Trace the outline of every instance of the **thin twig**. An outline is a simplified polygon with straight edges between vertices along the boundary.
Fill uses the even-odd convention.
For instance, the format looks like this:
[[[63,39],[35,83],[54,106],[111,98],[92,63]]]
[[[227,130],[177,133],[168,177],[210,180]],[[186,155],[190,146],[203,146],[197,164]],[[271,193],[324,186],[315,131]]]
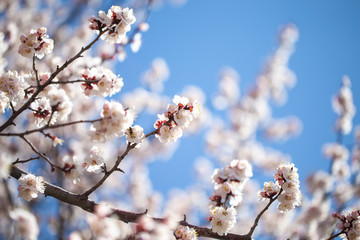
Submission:
[[[40,159],[39,155],[38,157],[33,157],[28,159],[22,160],[18,159],[14,162],[12,163],[13,165],[23,163],[30,162],[31,161]]]
[[[325,240],[330,240],[335,238],[339,236],[344,233],[344,230],[343,230],[338,233],[333,235],[327,239]]]
[[[278,197],[282,192],[283,190],[281,187],[281,189],[277,195],[273,198],[272,199],[271,197],[269,202],[265,207],[257,216],[252,227],[251,228],[248,234],[246,235],[250,237],[251,237],[256,228],[261,217],[265,212],[266,211],[267,211],[270,206]]]
[[[39,87],[41,85],[40,82],[38,74],[38,70],[36,68],[36,63],[35,65],[36,59],[35,53],[33,56],[33,65],[32,65],[34,73],[35,73],[35,78],[37,83],[37,87]]]
[[[40,156],[50,164],[52,172],[56,167],[56,169],[63,170],[62,168],[58,166],[51,162],[49,158],[44,155],[43,153],[39,152],[31,142],[24,136],[20,136],[30,147],[34,152]]]
[[[19,133],[0,133],[0,136],[23,136],[31,134],[36,132],[40,132],[44,130],[50,129],[54,129],[58,128],[72,125],[80,123],[92,123],[97,122],[102,120],[102,118],[98,119],[90,120],[81,120],[70,122],[58,124],[50,125],[46,125],[40,128],[34,129]]]

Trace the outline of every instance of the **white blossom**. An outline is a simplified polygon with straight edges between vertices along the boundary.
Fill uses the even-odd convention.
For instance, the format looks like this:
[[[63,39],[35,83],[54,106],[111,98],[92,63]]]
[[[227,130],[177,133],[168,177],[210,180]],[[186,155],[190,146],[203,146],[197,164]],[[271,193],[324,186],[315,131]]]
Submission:
[[[45,189],[45,186],[42,177],[36,177],[35,175],[31,174],[22,174],[20,178],[18,180],[19,185],[18,188],[18,196],[23,198],[24,200],[29,201],[33,199],[38,197],[39,193],[44,193]]]

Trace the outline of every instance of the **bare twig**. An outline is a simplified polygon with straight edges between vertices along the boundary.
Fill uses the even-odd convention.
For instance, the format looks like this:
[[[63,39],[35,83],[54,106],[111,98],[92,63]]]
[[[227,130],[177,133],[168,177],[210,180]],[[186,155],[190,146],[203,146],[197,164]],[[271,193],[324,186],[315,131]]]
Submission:
[[[35,65],[36,59],[35,53],[33,56],[33,65],[32,65],[34,73],[35,73],[35,77],[37,85],[38,88],[41,84],[40,83],[40,82],[38,74],[38,70],[36,68],[36,63]]]
[[[14,162],[12,163],[13,165],[23,163],[29,162],[33,160],[37,160],[41,158],[39,156],[37,157],[33,157],[28,159],[22,160],[18,159]]]

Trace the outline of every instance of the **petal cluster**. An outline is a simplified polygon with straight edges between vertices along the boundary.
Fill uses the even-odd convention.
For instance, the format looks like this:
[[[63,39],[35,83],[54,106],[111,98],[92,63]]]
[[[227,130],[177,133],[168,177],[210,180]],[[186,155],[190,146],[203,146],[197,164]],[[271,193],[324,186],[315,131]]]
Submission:
[[[45,189],[44,183],[42,177],[36,177],[35,175],[31,174],[22,174],[20,178],[18,180],[19,185],[18,188],[18,196],[23,198],[24,200],[29,201],[33,199],[38,197],[39,193],[44,193]]]
[[[121,43],[126,37],[126,33],[131,30],[131,26],[136,20],[135,16],[133,13],[133,9],[126,8],[122,8],[119,6],[113,6],[109,9],[107,14],[103,11],[98,11],[98,17],[93,16],[89,20],[89,28],[97,31],[104,30],[108,30],[100,37],[105,40],[110,44],[117,43]]]
[[[227,208],[221,207],[216,207],[210,211],[211,216],[207,218],[209,219],[208,220],[212,226],[212,231],[222,236],[223,235],[227,235],[228,232],[233,228],[235,223],[236,223],[236,211],[234,207]]]
[[[86,81],[82,85],[85,95],[89,96],[90,95],[95,95],[103,97],[111,96],[116,93],[120,92],[124,84],[123,82],[123,78],[115,75],[110,69],[102,68],[103,67],[95,68],[87,69],[82,70],[82,78]]]
[[[34,55],[40,59],[52,52],[54,45],[54,44],[53,40],[49,38],[49,36],[45,33],[47,32],[47,28],[43,27],[39,27],[41,28],[31,30],[29,35],[21,35],[20,39],[21,43],[20,47],[19,48],[18,53],[24,57],[30,58]]]
[[[109,102],[108,101],[104,104],[103,109],[101,114],[102,120],[98,122],[96,122],[92,125],[90,134],[93,141],[99,142],[103,142],[111,138],[116,137],[120,137],[124,135],[127,130],[133,123],[135,117],[131,110],[127,109],[124,109],[121,103],[113,101]]]
[[[242,200],[242,192],[245,184],[249,178],[253,176],[252,167],[247,160],[232,160],[229,165],[222,169],[215,169],[215,170],[212,176],[212,180],[214,184],[214,193],[210,197],[210,207],[220,206],[227,203],[231,206],[237,206]]]
[[[194,240],[198,239],[197,234],[195,230],[196,229],[191,228],[187,226],[179,225],[179,226],[175,232],[175,235],[176,239],[181,240]]]

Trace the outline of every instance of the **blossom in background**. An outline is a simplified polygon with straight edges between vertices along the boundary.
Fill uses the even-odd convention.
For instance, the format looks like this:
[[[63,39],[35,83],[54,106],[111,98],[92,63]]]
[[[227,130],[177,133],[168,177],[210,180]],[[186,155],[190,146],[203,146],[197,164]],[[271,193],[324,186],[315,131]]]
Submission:
[[[150,91],[158,92],[162,92],[164,82],[167,81],[170,75],[170,71],[168,66],[166,62],[163,58],[155,58],[152,62],[150,67],[147,71],[143,73],[142,78],[142,82],[152,90]]]
[[[128,143],[135,143],[137,144],[136,147],[140,147],[145,137],[145,135],[142,127],[138,125],[134,125],[133,127],[129,127],[126,131],[125,133],[126,135],[126,139]]]
[[[159,130],[155,136],[163,143],[173,142],[182,136],[184,128],[187,128],[192,120],[200,115],[200,107],[197,101],[190,102],[188,98],[175,95],[173,99],[174,105],[168,105],[168,110],[164,114],[158,115],[158,120],[154,123],[154,128]]]
[[[49,38],[49,36],[45,33],[47,32],[47,28],[43,27],[41,27],[36,30],[34,29],[30,30],[30,34],[28,35],[21,35],[20,39],[21,43],[21,44],[18,51],[19,54],[25,57],[30,58],[34,55],[40,59],[52,52],[54,45],[54,44],[53,40]]]
[[[101,156],[103,151],[102,150],[102,149],[96,146],[93,146],[90,151],[90,153],[86,156],[82,165],[82,167],[86,169],[86,171],[96,173],[96,174],[101,172],[102,168],[104,165],[104,158]]]
[[[5,179],[9,177],[11,166],[11,159],[9,155],[7,153],[3,152],[1,153],[0,154],[0,179]]]
[[[336,122],[335,126],[338,131],[344,134],[348,134],[351,132],[352,128],[352,120],[356,112],[356,108],[353,102],[353,98],[351,88],[351,82],[348,76],[343,76],[342,83],[342,85],[337,95],[333,97],[332,103],[333,109],[339,116],[339,117]]]
[[[82,85],[85,95],[89,96],[90,95],[95,95],[103,97],[110,96],[116,93],[120,92],[124,84],[123,82],[123,78],[115,75],[110,69],[99,67],[97,68],[95,67],[90,69],[88,68],[84,69],[81,74],[85,81]]]
[[[179,226],[175,232],[175,235],[176,239],[181,240],[194,240],[198,239],[197,235],[196,230],[187,226],[179,225]]]
[[[233,228],[235,223],[236,223],[236,212],[235,208],[231,207],[227,208],[221,207],[214,207],[216,208],[210,210],[210,212],[211,216],[207,218],[210,223],[212,226],[212,231],[222,236],[223,235],[227,235],[228,232]]]
[[[113,6],[109,9],[107,14],[103,11],[98,11],[98,17],[92,16],[94,17],[89,18],[89,29],[98,31],[101,30],[108,30],[100,37],[111,44],[116,43],[120,43],[126,39],[126,33],[131,30],[131,26],[136,20],[135,16],[133,13],[133,9],[126,8],[122,8],[119,6]]]
[[[15,221],[16,230],[16,234],[20,234],[23,238],[25,240],[36,240],[38,239],[39,231],[39,227],[37,223],[36,218],[32,213],[24,209],[18,208],[15,209],[10,211],[9,214],[11,218]]]
[[[35,175],[31,174],[22,174],[20,178],[18,180],[19,185],[18,188],[18,197],[22,197],[24,200],[29,201],[33,199],[38,197],[39,193],[44,193],[45,189],[45,186],[42,177],[36,177]]]
[[[93,141],[99,142],[103,142],[111,138],[116,137],[122,137],[125,133],[128,128],[132,125],[135,117],[134,113],[129,109],[124,109],[121,103],[113,101],[109,102],[107,101],[104,105],[101,114],[102,120],[94,123],[91,127],[90,135]]]

